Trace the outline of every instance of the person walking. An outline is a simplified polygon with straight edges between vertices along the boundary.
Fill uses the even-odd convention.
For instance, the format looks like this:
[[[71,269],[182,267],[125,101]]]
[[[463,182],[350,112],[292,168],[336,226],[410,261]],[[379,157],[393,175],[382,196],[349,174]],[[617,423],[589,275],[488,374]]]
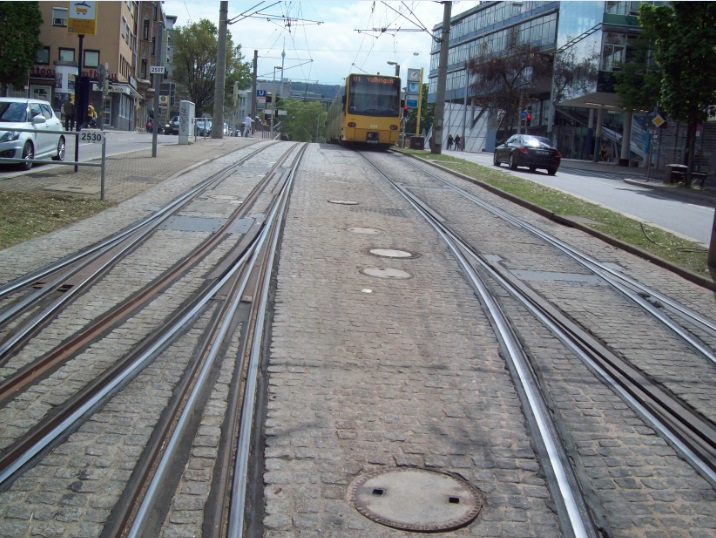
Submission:
[[[462,140],[460,136],[461,135],[456,135],[454,140],[455,146],[455,150],[457,151],[461,151],[462,149],[461,144]]]
[[[447,139],[447,148],[449,151],[452,147],[454,140],[452,135],[450,133]]]
[[[65,123],[65,131],[73,131],[74,115],[74,103],[68,99],[63,105],[62,110],[64,115]]]
[[[87,114],[88,118],[87,123],[88,127],[96,127],[96,113],[95,109],[91,103],[88,105],[88,109]]]
[[[248,113],[244,120],[244,125],[243,136],[248,138],[251,134],[251,129],[253,121]]]

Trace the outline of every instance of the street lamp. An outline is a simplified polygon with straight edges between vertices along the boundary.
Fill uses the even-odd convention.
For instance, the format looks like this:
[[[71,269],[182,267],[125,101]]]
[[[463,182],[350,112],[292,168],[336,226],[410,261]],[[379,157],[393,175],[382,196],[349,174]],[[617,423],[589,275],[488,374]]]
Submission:
[[[275,90],[275,82],[276,78],[275,74],[277,69],[283,71],[283,66],[274,66],[273,70],[272,93],[273,93],[272,98],[272,109],[270,119],[270,138],[273,139],[274,118],[274,114],[277,109],[276,106],[276,97],[278,93]]]
[[[400,75],[400,64],[394,61],[387,61],[387,64],[390,65],[394,65],[395,67],[395,75],[396,77]]]

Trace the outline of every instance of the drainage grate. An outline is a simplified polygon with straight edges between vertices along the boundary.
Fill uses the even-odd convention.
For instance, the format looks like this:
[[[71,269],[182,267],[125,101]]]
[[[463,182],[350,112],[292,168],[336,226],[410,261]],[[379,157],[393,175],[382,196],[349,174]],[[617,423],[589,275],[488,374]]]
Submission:
[[[464,481],[445,474],[418,469],[403,468],[399,469],[383,470],[359,477],[351,486],[350,497],[357,510],[366,517],[380,524],[402,530],[424,532],[436,532],[453,530],[465,526],[475,519],[481,510],[482,504],[478,491]]]
[[[350,210],[354,212],[365,212],[379,214],[387,216],[391,216],[395,217],[406,218],[406,214],[403,210],[395,208],[375,208],[355,207],[351,207]]]

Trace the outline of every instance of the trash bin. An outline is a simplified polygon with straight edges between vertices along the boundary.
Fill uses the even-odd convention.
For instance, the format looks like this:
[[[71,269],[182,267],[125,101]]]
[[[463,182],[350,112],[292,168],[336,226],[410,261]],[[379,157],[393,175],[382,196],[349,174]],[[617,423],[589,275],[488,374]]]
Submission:
[[[410,149],[424,149],[425,139],[425,137],[421,136],[414,136],[410,138]]]

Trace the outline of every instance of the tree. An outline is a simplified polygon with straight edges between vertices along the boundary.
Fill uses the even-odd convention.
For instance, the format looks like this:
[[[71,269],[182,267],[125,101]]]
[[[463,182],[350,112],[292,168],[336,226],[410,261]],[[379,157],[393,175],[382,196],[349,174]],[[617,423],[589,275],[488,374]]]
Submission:
[[[476,77],[473,87],[474,101],[477,106],[486,109],[492,109],[503,113],[502,121],[508,126],[514,125],[519,116],[521,107],[534,89],[538,80],[552,70],[552,58],[539,48],[528,44],[514,45],[505,55],[497,55],[484,47],[476,56],[469,59],[467,63],[468,72]]]
[[[177,27],[173,32],[173,56],[172,63],[174,80],[185,88],[189,99],[195,104],[197,117],[213,104],[216,73],[216,66],[218,46],[218,28],[206,18],[185,27]],[[250,82],[251,72],[250,63],[242,62],[241,45],[233,46],[231,34],[227,32],[226,73],[225,92],[226,104],[230,103],[234,82],[238,82],[240,88],[247,88]]]
[[[671,118],[687,124],[687,145],[686,149],[687,185],[691,183],[697,127],[709,117],[709,105],[716,103],[716,71],[710,67],[716,65],[716,2],[674,2],[669,5],[656,6],[644,3],[640,9],[640,23],[652,41],[654,56],[660,68],[660,105]]]
[[[652,110],[658,105],[662,74],[657,63],[652,58],[652,44],[651,39],[647,33],[643,32],[634,40],[629,60],[619,66],[619,70],[614,73],[616,80],[615,89],[618,95],[620,107],[625,110],[631,111],[644,110]]]
[[[28,74],[36,59],[37,51],[43,46],[39,38],[42,17],[37,2],[0,2],[0,84],[2,88],[2,96],[7,96],[8,86],[23,87],[28,81]]]
[[[319,137],[323,132],[327,114],[325,107],[322,103],[314,101],[307,102],[297,99],[280,100],[279,106],[287,112],[283,119],[283,126],[282,130],[291,140],[300,141],[317,142]]]

